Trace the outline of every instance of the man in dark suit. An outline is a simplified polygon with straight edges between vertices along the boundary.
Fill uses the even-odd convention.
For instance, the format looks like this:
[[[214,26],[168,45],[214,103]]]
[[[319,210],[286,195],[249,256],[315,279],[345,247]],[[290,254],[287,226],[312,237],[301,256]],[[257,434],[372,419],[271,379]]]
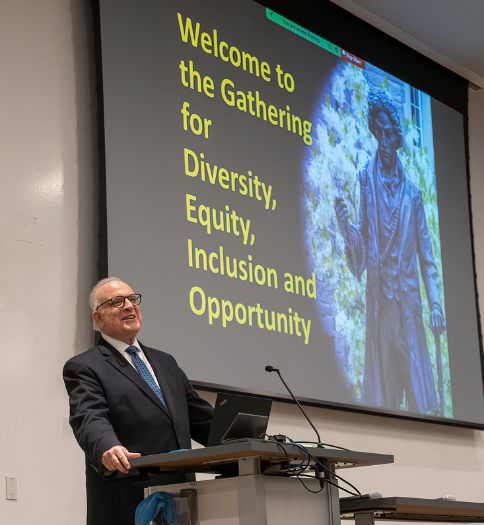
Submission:
[[[130,460],[135,457],[191,447],[191,438],[202,444],[206,444],[213,411],[212,407],[196,393],[185,375],[171,355],[144,346],[136,338],[143,321],[140,307],[141,295],[134,293],[129,285],[117,278],[112,277],[101,281],[94,287],[90,295],[93,323],[102,334],[98,344],[89,350],[68,360],[64,367],[63,375],[70,402],[70,423],[79,444],[86,455],[87,525],[133,525],[136,505],[143,499],[144,486],[183,482],[189,479],[182,474],[158,474],[148,476],[131,467]]]

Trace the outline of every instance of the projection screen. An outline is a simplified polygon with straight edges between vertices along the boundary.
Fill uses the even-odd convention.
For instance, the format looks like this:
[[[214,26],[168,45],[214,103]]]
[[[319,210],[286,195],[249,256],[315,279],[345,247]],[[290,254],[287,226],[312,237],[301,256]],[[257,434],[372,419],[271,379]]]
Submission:
[[[435,98],[371,63],[370,57],[357,56],[274,11],[252,1],[99,0],[101,49],[107,228],[108,273],[128,281],[142,295],[144,321],[141,342],[171,352],[197,386],[288,398],[283,386],[263,369],[268,363],[280,369],[300,399],[313,404],[483,428],[484,424],[482,366],[470,223],[464,116]]]

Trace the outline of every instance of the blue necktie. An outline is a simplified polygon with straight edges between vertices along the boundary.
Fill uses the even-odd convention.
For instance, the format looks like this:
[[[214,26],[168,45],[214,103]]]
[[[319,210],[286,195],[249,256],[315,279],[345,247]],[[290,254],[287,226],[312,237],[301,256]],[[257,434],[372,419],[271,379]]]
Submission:
[[[145,382],[147,383],[164,405],[166,405],[163,395],[160,388],[155,381],[153,376],[144,362],[138,355],[138,349],[134,346],[129,346],[126,350],[131,357],[134,365]]]

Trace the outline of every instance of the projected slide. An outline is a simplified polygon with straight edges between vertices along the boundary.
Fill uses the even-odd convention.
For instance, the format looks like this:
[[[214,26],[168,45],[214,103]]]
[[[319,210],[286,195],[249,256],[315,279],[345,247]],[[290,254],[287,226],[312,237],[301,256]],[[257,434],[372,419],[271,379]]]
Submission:
[[[466,170],[462,116],[425,93],[256,2],[100,0],[105,142],[108,273],[128,280],[143,296],[144,323],[140,341],[171,352],[198,385],[285,398],[285,388],[263,370],[268,363],[279,368],[300,398],[317,404],[416,417],[484,423],[478,398],[482,393],[470,239],[467,218]],[[457,211],[450,226],[446,207],[450,201]],[[457,264],[450,253],[464,254]],[[466,230],[453,228],[460,219]],[[463,368],[472,367],[463,381]]]

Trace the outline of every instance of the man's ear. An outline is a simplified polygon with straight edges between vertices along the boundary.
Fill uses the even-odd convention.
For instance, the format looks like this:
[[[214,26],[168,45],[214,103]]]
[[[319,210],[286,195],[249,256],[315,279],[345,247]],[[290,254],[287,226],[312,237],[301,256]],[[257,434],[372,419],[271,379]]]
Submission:
[[[94,323],[98,328],[102,328],[101,323],[101,316],[99,312],[98,311],[94,311],[92,314],[92,318]]]

